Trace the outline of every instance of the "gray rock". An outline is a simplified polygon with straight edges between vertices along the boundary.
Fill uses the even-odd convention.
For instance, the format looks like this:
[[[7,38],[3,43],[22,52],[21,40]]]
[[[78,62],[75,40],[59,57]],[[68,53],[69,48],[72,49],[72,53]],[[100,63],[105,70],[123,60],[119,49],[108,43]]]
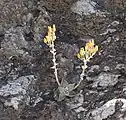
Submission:
[[[104,69],[103,69],[105,72],[110,71],[110,67],[108,66],[104,66]]]
[[[101,87],[114,86],[118,81],[118,77],[121,75],[116,75],[109,73],[101,73],[96,77],[94,78],[94,82],[92,86],[92,87],[96,87],[101,86]]]
[[[99,71],[99,67],[100,69],[99,65],[95,65],[91,66],[90,70],[87,72],[94,72],[95,70]]]
[[[24,37],[23,33],[24,35],[24,31],[23,27],[18,27],[14,28],[10,28],[8,31],[6,31],[4,40],[3,40],[1,44],[1,48],[3,49],[5,55],[9,56],[8,57],[12,56],[16,56],[19,55],[24,54],[24,52],[23,48],[27,48],[28,42],[27,44],[27,40],[26,42]]]
[[[126,72],[126,68],[125,64],[116,64],[118,65],[114,68],[117,70],[120,70],[124,69]]]
[[[15,110],[16,108],[16,110],[18,109],[18,105],[23,98],[24,98],[27,93],[28,88],[31,83],[35,81],[35,77],[32,75],[28,75],[30,76],[24,76],[20,77],[17,79],[13,81],[8,81],[7,85],[1,87],[0,90],[0,96],[7,97],[7,99],[5,103],[6,106],[13,106]]]
[[[14,97],[9,100],[11,101],[6,100],[4,104],[6,106],[12,107],[11,106],[16,110],[18,110],[19,104],[19,100],[20,102],[23,98],[23,96],[17,96],[19,97]]]
[[[97,109],[92,111],[91,114],[91,115],[93,119],[94,120],[100,120],[107,119],[108,116],[109,118],[109,116],[114,114],[115,112],[115,108],[116,102],[120,101],[121,102],[123,103],[122,108],[121,106],[120,111],[122,111],[122,113],[125,113],[126,109],[126,99],[120,98],[118,99],[113,99],[109,101],[99,108],[97,108]],[[125,120],[122,118],[124,117],[117,119],[119,120]],[[118,117],[120,117],[119,115]]]
[[[60,57],[60,66],[63,67],[68,66],[70,71],[70,73],[73,69],[73,65],[70,60],[64,57]]]
[[[106,35],[107,34],[116,32],[117,30],[113,28],[108,28],[108,30],[107,28],[105,32],[100,34],[101,35]]]
[[[116,26],[120,24],[120,22],[118,21],[114,21],[110,24],[115,27]]]
[[[64,56],[72,61],[75,57],[79,50],[79,47],[78,49],[77,45],[74,44],[72,45],[69,44],[64,42],[62,42],[58,44],[57,50],[59,50],[62,55],[63,56]],[[61,56],[61,55],[60,54],[60,56]]]
[[[25,25],[28,21],[29,20],[25,21],[26,19],[23,18],[26,17],[29,12],[27,7],[24,5],[24,1],[22,0],[18,1],[20,0],[3,0],[1,1],[0,2],[0,32],[4,32],[8,29],[13,26],[21,25]]]
[[[34,40],[37,42],[38,42],[42,41],[42,37],[44,37],[44,33],[45,34],[47,30],[47,25],[48,27],[50,20],[51,22],[51,18],[47,11],[45,9],[41,9],[41,11],[38,17],[36,17],[38,18],[34,20],[33,25]]]
[[[4,86],[1,88],[0,89],[0,94],[1,96],[5,96],[14,95],[21,94],[25,95],[26,94],[26,90],[30,83],[34,80],[35,80],[34,76],[32,75],[28,75],[30,76],[24,76],[20,77],[17,79],[13,81],[8,81],[8,84]]]
[[[126,83],[124,83],[123,86],[123,90],[122,90],[125,96],[126,94]]]
[[[35,101],[34,102],[33,107],[37,105],[37,104],[42,101],[44,100],[40,97],[37,97]]]
[[[80,15],[89,15],[91,13],[95,13],[96,12],[94,8],[94,7],[96,4],[97,3],[90,1],[92,0],[81,0],[77,1],[72,7],[71,10],[75,13],[79,14]]]
[[[71,102],[67,103],[67,105],[71,108],[69,109],[73,109],[78,113],[85,111],[87,110],[85,109],[84,109],[82,105],[83,105],[84,100],[84,96],[81,94],[82,90],[79,94],[75,95],[76,96],[71,99]]]
[[[92,65],[88,71],[89,76],[93,76],[91,77],[96,76],[96,73],[97,75],[100,71],[100,69],[99,65],[93,65],[93,67]]]

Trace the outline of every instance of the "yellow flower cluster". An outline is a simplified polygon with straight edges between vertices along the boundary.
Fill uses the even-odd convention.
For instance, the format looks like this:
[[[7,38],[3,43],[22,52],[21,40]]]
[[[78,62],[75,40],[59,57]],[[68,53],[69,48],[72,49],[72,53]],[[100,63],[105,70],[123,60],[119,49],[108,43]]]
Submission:
[[[87,43],[86,44],[85,49],[84,47],[80,48],[80,50],[78,54],[77,55],[78,58],[80,59],[84,59],[88,61],[89,59],[93,57],[93,56],[98,50],[98,46],[96,45],[95,44],[93,39]]]
[[[44,39],[44,43],[48,45],[50,47],[55,44],[54,43],[54,42],[56,38],[55,31],[56,33],[56,28],[54,24],[51,28],[51,26],[48,26],[48,33],[46,37]]]

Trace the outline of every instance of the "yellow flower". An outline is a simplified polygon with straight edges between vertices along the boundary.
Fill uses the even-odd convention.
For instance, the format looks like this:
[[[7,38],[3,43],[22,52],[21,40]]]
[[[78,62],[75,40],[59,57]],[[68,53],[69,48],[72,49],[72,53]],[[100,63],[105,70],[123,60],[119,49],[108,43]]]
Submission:
[[[47,44],[47,40],[48,39],[44,38],[44,43]]]
[[[97,45],[95,46],[94,42],[93,38],[92,40],[87,43],[86,43],[85,47],[85,51],[84,48],[81,48],[78,54],[77,55],[78,58],[80,59],[84,59],[88,60],[93,57],[93,56],[98,50],[98,46]]]
[[[44,43],[48,45],[49,46],[54,45],[54,40],[55,42],[56,36],[55,34],[56,28],[54,24],[51,28],[51,26],[48,26],[48,33],[46,37],[44,39]]]
[[[93,48],[95,44],[94,45],[94,40],[92,38],[92,40],[87,43],[86,42],[85,50],[87,51],[93,49]]]
[[[52,31],[52,30],[51,26],[48,26],[48,33],[51,33]]]
[[[78,54],[77,55],[78,58],[83,58],[85,54],[84,48],[81,48]]]
[[[55,34],[56,30],[56,27],[53,23],[53,27],[52,30]]]

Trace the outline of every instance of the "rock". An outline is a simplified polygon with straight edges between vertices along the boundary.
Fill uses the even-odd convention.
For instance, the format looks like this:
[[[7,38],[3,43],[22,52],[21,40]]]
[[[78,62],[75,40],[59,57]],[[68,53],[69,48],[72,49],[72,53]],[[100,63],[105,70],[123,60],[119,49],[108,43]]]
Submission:
[[[28,75],[30,76],[24,76],[20,77],[17,79],[12,81],[8,81],[7,84],[7,85],[1,87],[0,90],[0,96],[7,97],[7,99],[5,103],[6,106],[12,106],[15,108],[13,109],[18,109],[18,105],[23,98],[24,98],[27,93],[28,88],[30,84],[34,81],[35,81],[35,77],[32,75]]]
[[[24,76],[20,77],[17,79],[12,81],[8,81],[7,85],[6,85],[1,88],[0,89],[0,95],[3,96],[16,95],[20,93],[24,94],[22,95],[26,94],[26,90],[27,88],[33,80],[35,80],[34,76],[32,75],[28,75],[30,76]]]
[[[75,109],[76,113],[79,113],[85,111],[87,110],[82,107],[77,107],[79,108]]]
[[[58,45],[56,47],[56,48],[58,52],[59,50],[62,55],[63,56],[71,60],[71,61],[75,58],[77,53],[78,53],[79,49],[77,46],[78,45],[73,44],[73,45],[63,42],[62,42],[58,43]],[[61,56],[61,55],[60,54],[60,56]]]
[[[59,0],[61,1],[57,0],[45,0],[47,1],[43,0],[40,0],[38,1],[39,7],[43,8],[41,7],[46,6],[46,9],[49,11],[55,11],[59,13],[62,13],[68,10],[68,9],[71,5],[72,4],[77,0]]]
[[[120,22],[118,21],[114,21],[110,24],[115,27],[116,26],[120,24]]]
[[[82,107],[84,101],[84,97],[81,93],[82,91],[76,95],[74,96],[76,97],[72,98],[70,102],[66,104],[71,108],[69,109],[73,109],[78,113],[85,111],[87,110]]]
[[[45,35],[47,31],[47,27],[51,21],[51,17],[50,16],[46,10],[47,9],[41,9],[41,10],[38,16],[33,22],[33,28],[34,40],[37,42],[39,42],[43,40]]]
[[[38,42],[39,41],[42,39],[41,36],[42,33],[44,35],[46,33],[47,27],[51,21],[51,17],[50,16],[46,10],[45,8],[44,10],[43,3],[41,7],[39,7],[39,1],[36,5],[36,2],[33,0],[28,1],[20,0],[21,1],[15,0],[2,0],[0,4],[0,33],[3,33],[4,35],[5,31],[6,31],[12,27],[21,26],[30,28],[30,31],[32,31],[34,35],[34,40]]]
[[[114,68],[117,70],[126,70],[126,68],[125,64],[116,64],[118,65]]]
[[[22,18],[26,17],[29,12],[27,7],[24,5],[23,0],[17,1],[19,0],[2,0],[0,3],[0,32],[4,32],[8,29],[13,26],[22,25],[24,25],[28,22],[26,21]]]
[[[90,72],[94,72],[96,69],[98,71],[100,67],[98,66],[100,65],[95,65],[91,66],[91,67],[89,71]]]
[[[33,107],[37,105],[37,104],[42,101],[44,100],[40,97],[37,97],[35,101],[34,100],[34,104]]]
[[[107,28],[105,32],[100,34],[101,35],[107,35],[107,34],[116,32],[117,30],[113,28],[108,28],[108,30]]]
[[[19,103],[19,101],[20,101],[24,98],[21,96],[17,97],[10,98],[12,99],[9,101],[6,100],[4,104],[6,106],[12,107],[11,106],[16,110],[18,110],[19,105],[18,107]]]
[[[104,66],[104,69],[103,69],[105,72],[110,71],[110,67],[108,66]]]
[[[56,50],[61,52],[58,54],[58,51],[56,56],[57,58],[58,68],[58,72],[61,78],[66,80],[66,76],[67,78],[69,74],[70,75],[73,71],[74,67],[74,63],[73,62],[75,58],[75,56],[77,53],[76,52],[77,48],[76,47],[78,46],[74,46],[73,44],[73,46],[69,44],[61,42],[61,43],[58,44],[58,46],[56,46]]]
[[[59,63],[59,68],[60,66],[59,70],[60,76],[64,77],[66,76],[73,71],[73,67],[74,67],[72,62],[68,59],[63,57],[61,57]],[[62,76],[62,75],[63,75],[64,76]]]
[[[100,69],[99,65],[95,65],[91,66],[91,67],[88,71],[89,76],[96,76],[96,73],[97,75],[100,71]]]
[[[29,42],[25,41],[24,34],[24,29],[23,27],[19,27],[13,28],[13,27],[11,28],[7,31],[6,31],[4,39],[1,43],[1,47],[3,50],[5,55],[9,56],[8,57],[20,55],[23,55],[25,52],[23,49],[28,47],[28,43]]]
[[[124,117],[123,116],[125,112],[126,112],[126,99],[120,98],[117,99],[113,99],[109,101],[99,108],[97,108],[97,109],[92,111],[91,114],[93,120],[102,120],[106,119],[111,116],[116,112],[116,104],[118,103],[122,103],[122,105],[121,105],[119,110],[117,111],[121,111],[121,115],[119,115],[118,114],[117,119],[114,120],[126,120],[122,118]],[[122,114],[123,112],[123,115]]]
[[[92,13],[95,13],[96,12],[94,8],[94,7],[96,4],[97,3],[90,1],[92,0],[80,0],[78,1],[73,5],[71,9],[73,12],[78,14],[82,16],[83,15],[88,15]]]
[[[99,86],[103,87],[114,86],[118,81],[118,77],[121,75],[116,75],[109,73],[101,73],[96,77],[94,78],[94,82],[92,86],[93,87],[98,87]]]

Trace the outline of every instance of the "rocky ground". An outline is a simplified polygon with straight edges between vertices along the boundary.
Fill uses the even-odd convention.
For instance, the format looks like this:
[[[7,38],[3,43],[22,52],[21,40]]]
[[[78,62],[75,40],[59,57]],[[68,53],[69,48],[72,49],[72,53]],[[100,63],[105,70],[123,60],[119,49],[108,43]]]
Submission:
[[[126,120],[126,1],[124,0],[0,0],[0,120]],[[52,56],[49,52],[49,48],[43,43],[43,39],[47,33],[47,25],[55,24],[57,29],[56,34],[57,38],[55,44],[57,52],[56,56],[58,64],[58,74],[60,80],[66,80],[70,83],[77,83],[79,80],[79,76],[81,72],[81,61],[76,58],[76,55],[80,47],[84,46],[87,41],[94,39],[96,44],[99,46],[99,50],[95,56],[88,64],[88,66],[84,80],[74,92],[74,97],[67,97],[62,101],[58,102],[55,98],[55,92],[58,87],[53,72],[50,68],[52,65]]]

